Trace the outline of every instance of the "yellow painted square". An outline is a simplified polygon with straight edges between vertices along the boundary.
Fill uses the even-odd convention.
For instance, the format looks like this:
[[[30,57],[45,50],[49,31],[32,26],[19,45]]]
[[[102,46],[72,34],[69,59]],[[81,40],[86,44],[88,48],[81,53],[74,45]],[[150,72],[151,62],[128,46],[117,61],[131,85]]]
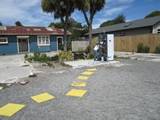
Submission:
[[[81,73],[81,75],[90,76],[94,74],[94,72],[84,71],[86,72]]]
[[[78,80],[88,80],[90,78],[87,76],[78,76]]]
[[[92,68],[90,69],[86,69],[86,71],[93,72],[97,71],[96,70],[96,68]]]
[[[8,103],[8,104],[0,108],[0,116],[12,117],[10,116],[12,116],[25,107],[25,105],[21,104]]]
[[[82,90],[76,89],[72,89],[65,95],[68,96],[79,97],[83,97],[87,92],[87,90]]]
[[[71,86],[76,87],[84,87],[88,84],[85,82],[75,82],[71,84]]]
[[[45,102],[56,98],[48,93],[43,93],[35,96],[30,97],[36,102],[39,103]]]

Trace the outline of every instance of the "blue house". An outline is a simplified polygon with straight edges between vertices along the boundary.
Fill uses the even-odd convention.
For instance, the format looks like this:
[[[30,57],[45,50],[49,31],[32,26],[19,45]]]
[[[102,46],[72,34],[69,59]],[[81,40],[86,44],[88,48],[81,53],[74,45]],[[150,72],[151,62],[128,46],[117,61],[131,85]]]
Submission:
[[[0,26],[0,55],[11,54],[29,53],[30,51],[31,53],[38,52],[48,52],[61,50],[63,45],[63,35],[64,33],[62,29],[50,28],[49,26],[48,28],[42,27],[32,27],[14,26]],[[68,35],[70,35],[70,34],[68,31]]]

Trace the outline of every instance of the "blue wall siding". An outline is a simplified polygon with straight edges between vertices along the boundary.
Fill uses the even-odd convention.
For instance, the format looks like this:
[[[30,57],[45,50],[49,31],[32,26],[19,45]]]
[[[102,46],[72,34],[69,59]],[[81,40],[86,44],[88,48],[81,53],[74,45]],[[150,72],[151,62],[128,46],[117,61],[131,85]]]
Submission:
[[[44,52],[57,51],[57,43],[56,36],[50,36],[50,46],[38,46],[37,43],[37,36],[30,36],[29,40],[30,42],[30,52]]]
[[[44,52],[57,51],[57,46],[58,48],[57,43],[57,36],[52,35],[51,37],[50,35],[50,46],[41,46],[41,47],[37,45],[37,36],[33,36],[33,35],[29,37],[29,44],[30,52]],[[17,46],[17,36],[0,36],[1,37],[7,37],[8,39],[8,44],[6,44],[0,45],[0,55],[5,54],[16,54],[18,53]]]
[[[0,36],[1,37],[7,37],[8,39],[8,44],[0,44],[0,55],[5,54],[17,54],[18,53],[17,48],[17,40],[16,36]]]
[[[51,51],[57,51],[58,49],[57,40],[57,36],[52,36],[54,35],[50,36],[50,41],[51,39],[50,43],[51,41]]]

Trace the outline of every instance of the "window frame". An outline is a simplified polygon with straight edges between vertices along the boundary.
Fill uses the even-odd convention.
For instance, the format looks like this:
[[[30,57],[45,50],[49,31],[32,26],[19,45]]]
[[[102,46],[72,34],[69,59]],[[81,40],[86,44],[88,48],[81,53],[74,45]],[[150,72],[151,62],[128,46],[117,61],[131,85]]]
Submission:
[[[8,38],[6,37],[0,37],[0,40],[1,40],[2,39],[3,39],[7,42],[2,42],[0,41],[0,44],[0,45],[4,44],[8,44]]]
[[[44,35],[39,35],[41,36],[37,36],[37,45],[40,46],[50,46],[50,36]],[[48,44],[47,42],[48,40]]]

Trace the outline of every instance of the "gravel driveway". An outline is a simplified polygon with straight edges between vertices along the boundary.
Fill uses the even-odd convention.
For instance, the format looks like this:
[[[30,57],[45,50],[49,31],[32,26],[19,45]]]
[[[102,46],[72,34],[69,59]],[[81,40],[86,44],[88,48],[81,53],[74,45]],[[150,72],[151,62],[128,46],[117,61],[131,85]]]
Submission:
[[[118,66],[105,66],[97,67],[97,72],[87,81],[88,85],[84,88],[89,91],[84,97],[80,98],[76,98],[65,96],[66,92],[68,92],[72,87],[70,85],[74,80],[75,82],[78,75],[86,69],[71,69],[61,74],[57,73],[47,72],[48,73],[39,74],[37,78],[32,78],[31,82],[24,86],[18,85],[14,85],[1,91],[0,92],[0,107],[8,103],[8,102],[21,103],[26,104],[26,107],[11,118],[1,117],[0,119],[5,120],[160,120],[160,64],[153,62],[130,60],[122,60],[121,62],[122,64]],[[48,92],[56,96],[56,99],[40,104],[36,103],[30,99],[30,96],[38,94],[44,92]]]
[[[30,66],[22,66],[25,65],[24,62],[24,55],[11,55],[9,56],[0,56],[0,83],[15,83],[13,82],[18,80],[17,79],[21,78],[26,77],[30,74],[31,70]]]

